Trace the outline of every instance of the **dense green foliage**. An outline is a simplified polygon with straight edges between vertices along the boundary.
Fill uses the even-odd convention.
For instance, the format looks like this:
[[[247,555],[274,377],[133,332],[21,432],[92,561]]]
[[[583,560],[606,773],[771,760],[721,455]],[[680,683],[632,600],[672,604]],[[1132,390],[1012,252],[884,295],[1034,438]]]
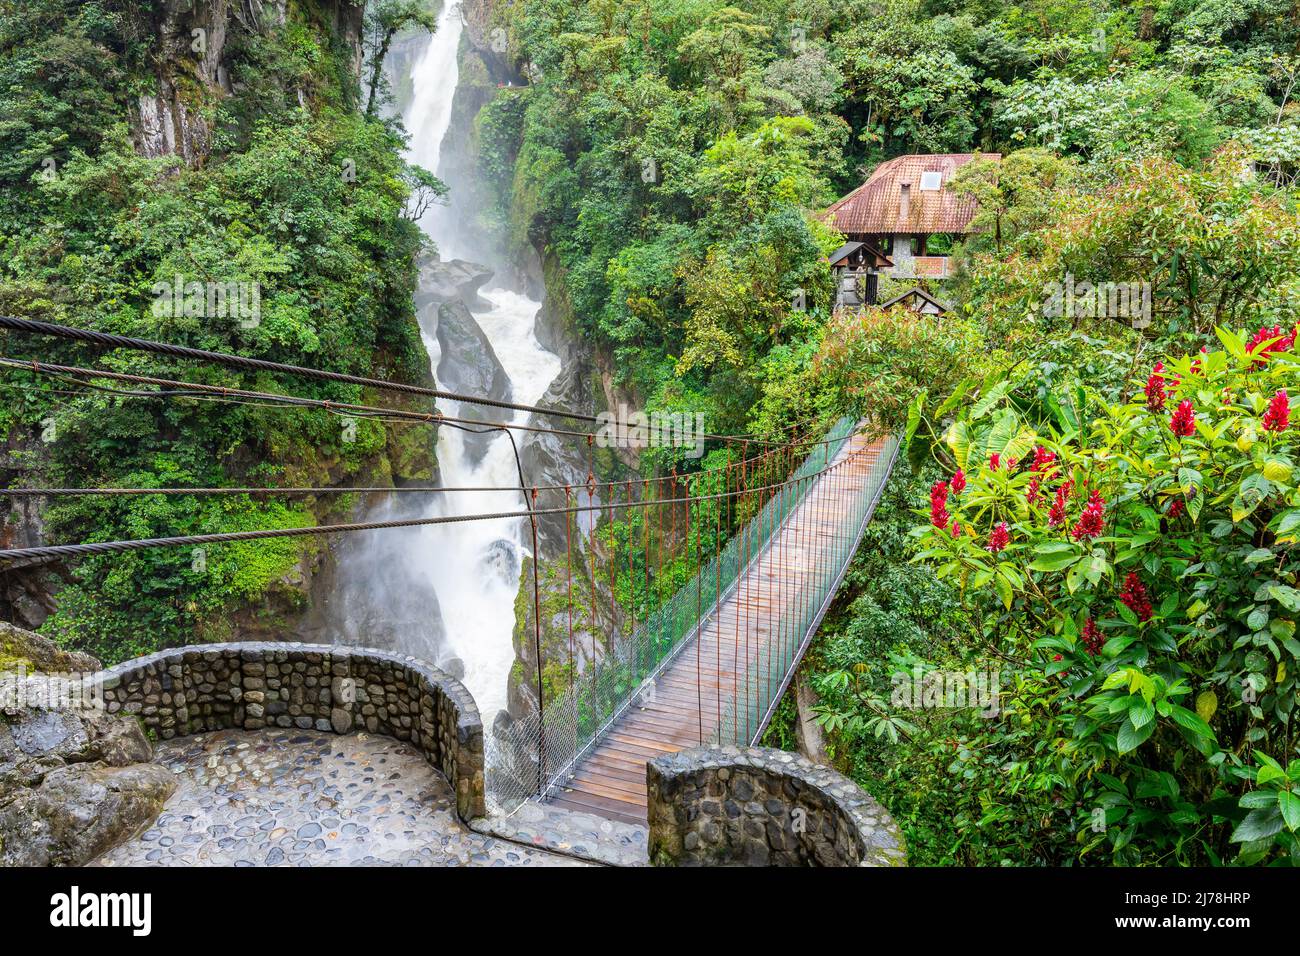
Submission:
[[[403,211],[414,185],[437,186],[402,165],[398,131],[361,115],[349,48],[332,24],[332,11],[303,3],[282,27],[232,31],[225,43],[234,95],[216,96],[158,49],[151,3],[38,1],[0,7],[0,259],[0,312],[354,373],[422,374],[423,353],[409,304],[419,232]],[[355,439],[328,413],[196,400],[162,400],[98,390],[10,372],[7,376],[3,426],[18,456],[39,470],[24,480],[72,487],[325,483],[380,464],[391,438],[377,421],[358,422]],[[313,546],[280,542],[215,551],[204,560],[173,548],[81,563],[46,629],[110,660],[195,637],[196,629],[222,634],[221,611],[235,609],[287,577]],[[59,501],[47,514],[51,540],[101,540],[311,524],[320,517],[313,502],[147,498]],[[211,139],[211,151],[187,166],[179,157],[143,158],[126,127],[137,97],[155,91],[157,68],[177,71],[173,79]],[[123,352],[107,362],[120,371],[356,401],[359,390],[175,364]],[[89,365],[95,351],[10,334],[4,354]],[[214,311],[203,291],[195,303],[168,290],[195,282],[245,290],[245,298]]]
[[[499,96],[480,119],[486,162],[501,201],[488,217],[509,226],[518,242],[540,242],[555,257],[578,321],[612,351],[621,379],[654,406],[685,399],[706,410],[719,430],[752,424],[749,409],[777,382],[783,396],[816,355],[832,294],[822,257],[836,242],[809,214],[857,182],[877,161],[902,152],[1033,149],[1012,165],[995,222],[997,242],[1040,223],[1045,197],[1072,166],[1053,155],[1062,151],[1087,164],[1090,185],[1107,185],[1116,163],[1149,156],[1160,162],[1198,163],[1229,138],[1241,139],[1281,182],[1293,175],[1296,131],[1290,102],[1297,28],[1284,3],[1001,3],[978,0],[851,0],[829,7],[800,0],[764,0],[741,7],[718,0],[604,0],[578,5],[552,0],[517,0],[496,10],[528,85]],[[1162,165],[1172,190],[1181,175]]]
[[[1293,863],[1300,859],[1300,768],[1290,727],[1300,653],[1293,616],[1300,606],[1294,545],[1300,514],[1288,393],[1300,381],[1294,359],[1287,351],[1268,354],[1274,336],[1255,342],[1221,331],[1223,350],[1166,359],[1126,403],[1109,403],[1085,386],[1065,396],[1043,417],[1043,404],[1018,398],[1015,379],[987,381],[982,399],[964,407],[947,434],[948,453],[970,478],[934,488],[947,504],[932,512],[921,555],[966,591],[995,593],[1001,604],[982,629],[986,640],[995,640],[1012,688],[1006,722],[1031,724],[1040,780],[1045,774],[1066,811],[1074,808],[1077,853],[1108,852],[1119,862],[1217,863],[1240,843],[1246,863],[1266,859],[1275,845]],[[980,796],[1006,793],[995,763],[972,757],[967,765],[983,769]],[[992,724],[969,745],[978,754],[1006,746],[1005,728]],[[984,823],[994,829],[1024,816],[1011,805]]]
[[[1195,2],[1006,4],[984,0],[893,0],[822,5],[785,0],[758,3],[518,0],[498,12],[528,84],[501,94],[481,118],[482,141],[501,202],[488,215],[547,251],[583,329],[611,354],[621,381],[653,406],[671,401],[706,410],[718,430],[780,431],[849,411],[913,434],[911,472],[898,473],[808,666],[836,759],[884,800],[906,829],[913,860],[938,863],[1245,862],[1294,857],[1296,746],[1289,736],[1291,651],[1286,648],[1290,540],[1261,530],[1286,512],[1290,484],[1257,448],[1230,453],[1240,427],[1278,387],[1297,387],[1289,360],[1255,373],[1240,344],[1262,328],[1295,326],[1297,220],[1290,188],[1300,154],[1292,94],[1300,29],[1288,4]],[[940,291],[959,307],[941,320],[876,310],[832,317],[824,256],[837,243],[814,216],[879,161],[903,152],[1001,151],[1004,161],[970,163],[952,186],[980,201],[977,232],[957,251],[958,276]],[[922,555],[908,534],[931,482],[957,465],[945,434],[966,454],[1024,457],[1027,436],[1083,470],[1112,505],[1115,525],[1093,541],[1100,553],[1064,568],[1010,571],[1018,551],[985,551],[995,523],[1005,519],[1013,541],[1083,553],[1067,533],[980,503],[944,553],[933,540]],[[1157,358],[1176,368],[1198,408],[1231,383],[1197,465],[1134,398]],[[899,706],[896,677],[1002,667],[1001,711]],[[1231,514],[1237,486],[1267,465],[1272,502],[1249,528]],[[1060,309],[1059,292],[1112,287],[1135,288],[1132,308]],[[968,496],[1024,493],[1029,465],[994,474],[973,463]],[[1134,624],[1120,595],[1131,567],[1159,597],[1160,614]],[[1175,529],[1153,509],[1170,483],[1198,485]],[[1206,355],[1196,375],[1236,377],[1201,396],[1188,360],[1223,328],[1229,351]],[[1103,636],[1097,656],[1078,648],[1089,605]]]

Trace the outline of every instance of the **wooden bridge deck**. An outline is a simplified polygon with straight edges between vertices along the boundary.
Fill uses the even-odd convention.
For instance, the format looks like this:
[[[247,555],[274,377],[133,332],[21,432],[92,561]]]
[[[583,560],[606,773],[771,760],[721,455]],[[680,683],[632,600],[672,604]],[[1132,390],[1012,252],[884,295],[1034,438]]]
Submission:
[[[844,526],[854,503],[865,489],[886,443],[855,436],[845,443],[835,461],[852,458],[840,468],[819,478],[761,552],[753,558],[719,606],[709,606],[699,629],[655,681],[653,693],[643,695],[645,706],[633,703],[577,765],[572,775],[548,801],[557,806],[643,826],[647,817],[646,762],[658,756],[709,743],[735,695],[754,701],[751,706],[760,713],[787,673],[772,673],[779,647],[791,655],[807,635],[789,633],[787,610],[793,616],[797,602],[820,604],[826,595],[814,592],[808,570],[827,567],[843,552],[845,536],[856,535],[857,529]]]

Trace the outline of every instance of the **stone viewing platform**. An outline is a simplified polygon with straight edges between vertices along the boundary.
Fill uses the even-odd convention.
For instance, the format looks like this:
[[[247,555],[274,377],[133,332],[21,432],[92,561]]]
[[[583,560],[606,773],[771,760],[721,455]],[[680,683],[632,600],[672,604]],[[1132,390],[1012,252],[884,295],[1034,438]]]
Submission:
[[[457,816],[451,787],[413,745],[366,733],[337,736],[327,732],[279,729],[254,731],[225,730],[172,740],[156,746],[155,762],[173,773],[178,789],[146,832],[101,856],[93,866],[580,866],[580,860],[472,832]]]
[[[374,650],[340,646],[263,642],[187,646],[128,661],[104,672],[107,712],[138,716],[148,732],[163,740],[217,730],[301,729],[344,734],[357,729],[410,743],[455,786],[457,814],[465,821],[485,814],[482,724],[474,701],[460,682],[421,660]]]
[[[661,755],[645,766],[649,805],[649,828],[528,799],[506,812],[487,813],[482,725],[476,705],[460,681],[417,659],[368,649],[288,643],[239,643],[182,647],[74,678],[67,685],[98,694],[95,704],[59,710],[40,703],[9,706],[0,729],[0,779],[21,784],[0,794],[0,835],[9,834],[8,853],[14,863],[186,866],[391,865],[413,866],[680,865],[843,866],[902,865],[906,856],[898,830],[884,810],[847,778],[790,753],[756,748],[702,748]],[[100,822],[92,828],[76,826],[83,816]]]

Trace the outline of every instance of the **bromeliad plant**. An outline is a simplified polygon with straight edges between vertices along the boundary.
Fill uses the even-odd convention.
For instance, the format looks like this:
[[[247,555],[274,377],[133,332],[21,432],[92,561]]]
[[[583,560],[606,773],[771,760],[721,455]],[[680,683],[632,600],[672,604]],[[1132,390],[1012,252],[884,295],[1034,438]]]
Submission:
[[[1251,338],[1219,329],[1220,350],[1167,360],[1133,383],[1131,400],[1108,406],[1082,391],[1048,405],[1057,412],[1049,423],[1028,421],[1012,381],[984,382],[981,399],[960,410],[944,441],[956,470],[932,488],[919,557],[969,593],[992,588],[1005,612],[988,640],[1042,689],[1029,705],[1017,707],[1017,696],[988,733],[994,736],[1036,724],[1070,788],[1080,855],[1108,849],[1117,862],[1200,862],[1284,860],[1300,864],[1300,771],[1296,729],[1300,602],[1300,499],[1295,468],[1300,446],[1290,397],[1300,391],[1300,363],[1291,351],[1296,333],[1266,328]],[[1090,424],[1080,412],[1091,402],[1098,411]]]

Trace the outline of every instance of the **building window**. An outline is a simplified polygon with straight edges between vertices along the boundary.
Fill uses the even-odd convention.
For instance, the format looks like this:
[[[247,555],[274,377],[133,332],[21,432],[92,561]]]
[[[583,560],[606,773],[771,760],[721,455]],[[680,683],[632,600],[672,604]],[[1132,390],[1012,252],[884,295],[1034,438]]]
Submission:
[[[925,191],[937,191],[941,188],[942,174],[940,171],[926,171],[922,173],[920,185],[920,190]]]

